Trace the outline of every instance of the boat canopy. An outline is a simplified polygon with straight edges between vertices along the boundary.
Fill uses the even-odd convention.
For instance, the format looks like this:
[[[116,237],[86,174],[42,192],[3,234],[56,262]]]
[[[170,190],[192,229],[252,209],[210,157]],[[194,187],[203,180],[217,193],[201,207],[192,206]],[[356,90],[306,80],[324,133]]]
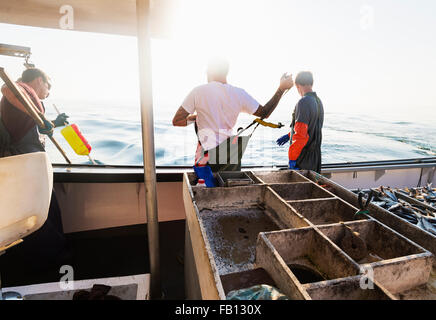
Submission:
[[[0,22],[10,24],[47,28],[92,32],[133,36],[137,36],[137,27],[136,0],[71,0],[67,2],[63,0],[21,0],[19,1],[0,1]],[[150,2],[150,36],[154,38],[169,37],[172,17],[175,8],[176,0],[156,0]]]

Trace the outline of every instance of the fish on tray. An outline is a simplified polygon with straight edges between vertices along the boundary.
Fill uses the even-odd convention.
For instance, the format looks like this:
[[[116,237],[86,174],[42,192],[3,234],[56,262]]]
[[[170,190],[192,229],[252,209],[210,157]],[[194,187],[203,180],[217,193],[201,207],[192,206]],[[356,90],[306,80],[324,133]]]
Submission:
[[[415,205],[398,198],[390,187],[379,186],[381,187],[370,190],[357,190],[357,193],[363,193],[367,199],[371,190],[373,193],[373,198],[371,202],[376,205],[415,225],[416,225],[422,229],[436,235],[436,222],[435,213],[426,208]],[[409,196],[413,195],[415,199],[419,196],[424,196],[422,197],[432,199],[434,192],[429,184],[426,188],[406,188],[400,191],[404,193],[407,192]],[[436,209],[436,198],[433,204]]]

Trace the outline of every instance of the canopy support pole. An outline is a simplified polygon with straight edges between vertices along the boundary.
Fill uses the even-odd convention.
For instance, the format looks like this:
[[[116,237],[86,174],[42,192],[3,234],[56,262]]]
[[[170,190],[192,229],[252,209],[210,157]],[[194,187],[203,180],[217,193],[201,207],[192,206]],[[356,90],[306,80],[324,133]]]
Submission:
[[[149,27],[150,15],[150,0],[136,0],[137,24],[137,31],[139,62],[141,118],[143,153],[145,194],[146,200],[147,228],[150,263],[150,299],[162,299],[160,269],[159,246],[159,233],[156,182],[155,153],[154,140],[153,106],[152,95],[152,71],[151,54],[150,31]]]

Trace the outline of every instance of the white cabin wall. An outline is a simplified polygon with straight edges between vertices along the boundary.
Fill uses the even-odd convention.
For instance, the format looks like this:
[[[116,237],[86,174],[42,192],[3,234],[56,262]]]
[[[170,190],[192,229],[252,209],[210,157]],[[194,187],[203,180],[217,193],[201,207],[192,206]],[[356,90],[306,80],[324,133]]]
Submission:
[[[322,175],[327,175],[328,178],[348,189],[357,189],[359,188],[364,189],[382,186],[388,186],[393,188],[418,187],[419,179],[421,172],[421,168],[403,168],[405,169],[373,170],[373,169],[366,171],[359,169],[359,171],[335,172],[323,171]],[[436,175],[431,176],[435,168],[423,168],[421,182],[420,186],[423,186],[432,181],[434,186],[436,185]]]
[[[145,204],[144,183],[56,183],[54,187],[61,210],[63,222],[64,232],[69,233],[89,230],[93,230],[147,223]],[[182,195],[182,182],[159,182],[157,188],[159,222],[185,219],[185,214]]]

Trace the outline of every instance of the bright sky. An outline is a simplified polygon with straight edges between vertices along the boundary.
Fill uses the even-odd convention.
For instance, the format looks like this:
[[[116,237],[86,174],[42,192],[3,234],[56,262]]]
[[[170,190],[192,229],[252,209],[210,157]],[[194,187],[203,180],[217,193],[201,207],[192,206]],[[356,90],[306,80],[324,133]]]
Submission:
[[[183,0],[174,20],[174,34],[171,40],[152,40],[154,107],[172,114],[193,87],[206,81],[205,68],[208,58],[218,54],[226,56],[230,62],[229,82],[245,89],[262,104],[267,102],[274,92],[282,73],[288,71],[294,74],[302,70],[312,70],[315,78],[315,89],[322,98],[327,111],[358,113],[400,110],[418,113],[434,106],[436,95],[434,88],[434,76],[436,72],[436,18],[436,2],[432,0],[373,0],[369,1],[353,0],[269,0]],[[32,47],[32,60],[53,78],[52,98],[58,99],[137,104],[139,99],[136,38],[60,30],[53,30],[0,24],[0,42]],[[21,74],[23,60],[0,56],[0,62],[15,79]],[[276,113],[287,114],[298,98],[294,89],[281,102]]]

